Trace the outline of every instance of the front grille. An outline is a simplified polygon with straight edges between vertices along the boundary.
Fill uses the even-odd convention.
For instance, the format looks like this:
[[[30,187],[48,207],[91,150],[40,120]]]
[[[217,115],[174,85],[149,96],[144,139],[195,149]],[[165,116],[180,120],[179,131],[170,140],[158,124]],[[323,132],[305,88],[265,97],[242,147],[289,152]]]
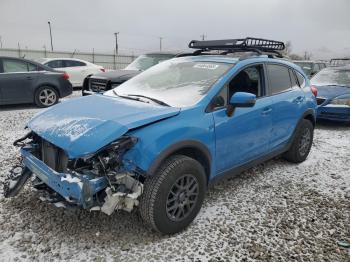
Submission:
[[[327,99],[322,97],[318,97],[316,98],[317,102],[317,105],[319,105],[323,104],[326,100]]]
[[[108,81],[104,79],[102,79],[90,78],[90,82],[89,86],[91,91],[99,93],[99,92],[103,92],[107,90]]]
[[[67,156],[63,150],[48,142],[49,141],[42,140],[41,145],[41,160],[48,166],[58,172],[65,172],[67,168],[68,161],[68,157]]]

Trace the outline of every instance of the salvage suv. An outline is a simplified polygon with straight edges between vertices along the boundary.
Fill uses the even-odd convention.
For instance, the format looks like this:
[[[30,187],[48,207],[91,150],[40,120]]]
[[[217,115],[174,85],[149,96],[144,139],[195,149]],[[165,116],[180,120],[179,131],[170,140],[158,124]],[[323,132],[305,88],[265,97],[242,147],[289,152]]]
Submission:
[[[5,197],[15,196],[30,176],[35,188],[47,193],[51,202],[62,202],[91,210],[101,211],[109,215],[118,210],[130,211],[137,207],[145,222],[159,232],[166,234],[179,232],[190,224],[199,212],[208,186],[219,178],[231,176],[263,161],[282,154],[290,162],[299,163],[306,159],[312,145],[316,103],[315,95],[304,72],[296,65],[280,57],[278,51],[284,49],[283,42],[251,38],[242,39],[207,41],[192,41],[189,46],[197,51],[160,63],[121,85],[101,95],[87,96],[63,102],[35,116],[28,124],[29,134],[13,143],[21,147],[22,164],[13,169],[5,186]],[[234,58],[234,52],[250,52],[244,55]]]

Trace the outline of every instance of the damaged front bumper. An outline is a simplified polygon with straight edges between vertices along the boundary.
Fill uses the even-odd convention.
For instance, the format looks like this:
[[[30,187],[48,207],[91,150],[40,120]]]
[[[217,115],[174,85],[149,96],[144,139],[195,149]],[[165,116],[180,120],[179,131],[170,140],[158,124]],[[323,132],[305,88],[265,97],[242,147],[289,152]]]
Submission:
[[[129,212],[133,210],[133,208],[139,204],[138,198],[142,194],[143,186],[140,182],[132,177],[131,174],[123,173],[116,174],[115,182],[121,187],[111,185],[106,175],[98,177],[88,174],[83,174],[74,172],[64,173],[57,172],[51,168],[33,154],[34,148],[30,146],[21,147],[22,163],[28,175],[28,170],[36,176],[39,180],[61,196],[70,204],[81,206],[85,209],[98,210],[110,215],[116,210],[125,210]],[[105,198],[101,201],[101,195]]]
[[[23,164],[33,173],[44,183],[52,189],[61,195],[67,202],[81,206],[84,208],[90,208],[95,205],[94,196],[96,194],[108,186],[108,180],[104,177],[99,177],[91,179],[88,175],[79,175],[79,177],[73,174],[65,173],[61,173],[57,172],[49,167],[43,162],[34,156],[31,152],[31,147],[24,147],[21,149],[21,153],[23,160]]]

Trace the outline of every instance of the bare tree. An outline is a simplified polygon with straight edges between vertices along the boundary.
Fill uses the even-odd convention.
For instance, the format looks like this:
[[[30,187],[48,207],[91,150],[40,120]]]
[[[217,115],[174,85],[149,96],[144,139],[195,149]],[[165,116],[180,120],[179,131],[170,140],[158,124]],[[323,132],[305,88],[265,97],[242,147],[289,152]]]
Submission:
[[[292,48],[292,43],[290,40],[286,42],[285,45],[285,49],[284,51],[285,55],[289,56],[291,54]]]

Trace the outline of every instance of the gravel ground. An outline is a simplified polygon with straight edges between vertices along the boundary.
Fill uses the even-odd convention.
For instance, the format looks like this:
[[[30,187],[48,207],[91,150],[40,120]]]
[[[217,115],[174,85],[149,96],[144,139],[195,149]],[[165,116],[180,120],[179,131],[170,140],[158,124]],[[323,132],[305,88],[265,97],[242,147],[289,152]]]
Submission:
[[[350,261],[350,248],[339,247],[339,241],[350,241],[350,125],[319,124],[316,129],[314,143],[310,156],[303,164],[295,165],[278,158],[253,168],[233,179],[219,183],[209,190],[202,210],[190,227],[183,232],[172,236],[162,236],[145,227],[136,212],[131,214],[123,212],[116,213],[110,217],[101,213],[92,213],[83,210],[58,208],[38,200],[37,195],[28,187],[15,199],[4,199],[0,188],[0,261],[26,260],[30,261],[35,260],[46,261],[50,260],[137,261],[172,261],[256,261]],[[24,125],[39,110],[31,106],[0,107],[0,183],[15,161],[19,151],[11,145],[13,140],[25,134]]]

